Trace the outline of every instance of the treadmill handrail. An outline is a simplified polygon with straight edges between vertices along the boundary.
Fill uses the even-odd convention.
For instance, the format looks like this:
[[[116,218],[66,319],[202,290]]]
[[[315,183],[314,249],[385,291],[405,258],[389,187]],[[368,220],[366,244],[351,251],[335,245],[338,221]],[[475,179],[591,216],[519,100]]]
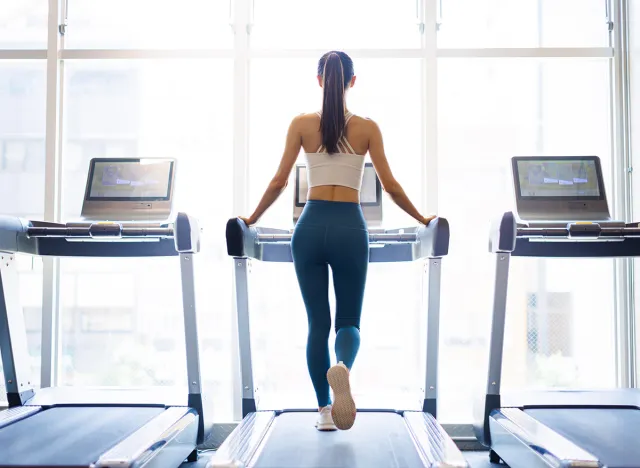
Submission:
[[[601,225],[596,222],[587,224],[568,221],[565,227],[552,226],[548,227],[519,224],[513,212],[505,212],[501,217],[496,219],[492,224],[489,240],[489,252],[494,253],[508,253],[512,256],[517,257],[560,258],[564,257],[587,258],[640,257],[640,228],[637,223],[628,224],[624,227]]]
[[[373,243],[386,242],[393,242],[414,243],[418,243],[418,237],[416,232],[411,233],[369,233],[369,242]],[[260,233],[256,236],[259,243],[279,242],[287,242],[291,241],[292,233],[279,234],[281,233],[265,234]]]
[[[0,251],[11,253],[20,253],[44,256],[77,257],[136,257],[175,256],[181,253],[197,253],[200,249],[200,228],[196,219],[185,213],[178,213],[173,223],[168,224],[164,223],[157,226],[140,226],[115,223],[96,223],[85,226],[70,226],[63,224],[26,220],[22,218],[0,215]],[[124,238],[126,242],[113,242]]]
[[[448,254],[450,233],[448,220],[440,217],[431,221],[428,226],[422,226],[403,229],[388,230],[384,232],[370,232],[369,237],[370,244],[385,244],[398,243],[415,244],[420,248],[416,258],[439,258]],[[261,249],[264,244],[289,244],[293,235],[291,231],[247,226],[241,219],[233,218],[227,222],[226,231],[227,251],[228,255],[237,258],[254,258],[261,259]]]
[[[124,227],[121,225],[118,224],[114,225],[92,225],[89,227],[29,227],[27,230],[27,236],[31,238],[53,237],[72,238],[134,238],[145,237],[168,238],[173,238],[174,234],[173,228],[166,227],[150,228],[144,228]]]

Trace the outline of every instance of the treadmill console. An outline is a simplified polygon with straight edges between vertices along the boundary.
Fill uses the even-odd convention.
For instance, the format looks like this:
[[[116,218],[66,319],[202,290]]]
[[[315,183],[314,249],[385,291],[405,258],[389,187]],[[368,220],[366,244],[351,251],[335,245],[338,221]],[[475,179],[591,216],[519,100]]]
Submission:
[[[583,221],[606,222],[611,220],[605,193],[600,159],[596,156],[564,156],[560,157],[512,157],[512,166],[517,215],[519,219],[529,222],[556,222]]]
[[[371,228],[379,227],[382,222],[382,187],[372,163],[368,162],[365,165],[361,191],[360,196],[360,202],[367,225]],[[306,203],[308,188],[307,169],[305,164],[297,164],[295,170],[294,214],[293,217],[295,224],[300,217]]]
[[[166,220],[171,216],[175,173],[175,160],[154,158],[94,158],[90,163],[82,210],[82,219],[88,221],[151,221]]]

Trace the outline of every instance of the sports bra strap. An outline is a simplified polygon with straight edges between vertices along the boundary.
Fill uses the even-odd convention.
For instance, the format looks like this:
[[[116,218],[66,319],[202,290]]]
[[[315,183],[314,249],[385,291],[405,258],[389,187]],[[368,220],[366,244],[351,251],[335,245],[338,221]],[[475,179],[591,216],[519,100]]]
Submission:
[[[354,114],[350,112],[347,112],[345,115],[346,119],[345,120],[345,125],[347,125],[349,121],[353,116]]]
[[[345,137],[343,135],[342,140],[345,145],[346,145],[347,151],[344,152],[351,154],[356,154],[355,150],[353,148]]]
[[[337,143],[337,147],[339,152],[341,153],[352,154],[357,154],[346,138],[343,136]],[[320,153],[324,152],[324,145],[321,145],[316,152],[316,153]]]
[[[343,135],[338,142],[337,145],[340,152],[348,154],[357,154],[344,135]],[[354,115],[352,112],[347,112],[345,115],[345,128],[349,121]],[[324,147],[322,144],[315,153],[320,153],[324,151]],[[322,115],[320,111],[315,113],[320,117]]]

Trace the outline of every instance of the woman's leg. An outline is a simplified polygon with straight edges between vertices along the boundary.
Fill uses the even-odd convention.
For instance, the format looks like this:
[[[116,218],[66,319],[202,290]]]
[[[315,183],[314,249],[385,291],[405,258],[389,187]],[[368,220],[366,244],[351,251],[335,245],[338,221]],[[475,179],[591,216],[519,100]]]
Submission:
[[[326,374],[330,366],[330,359],[328,341],[331,325],[331,320],[328,293],[328,266],[322,257],[325,228],[321,227],[298,225],[295,230],[291,244],[292,253],[296,274],[308,317],[308,336],[306,354],[309,373],[315,390],[319,408],[325,407],[330,404],[329,386],[326,378]]]
[[[335,348],[338,365],[332,367],[327,374],[327,378],[334,393],[335,402],[332,409],[332,416],[337,427],[344,430],[350,428],[354,423],[356,415],[356,406],[350,391],[349,372],[355,360],[360,344],[360,335],[359,328],[369,259],[368,230],[361,229],[333,228],[332,232],[329,257],[333,275],[336,303],[336,335]]]
[[[360,344],[360,323],[368,266],[369,253],[368,234],[367,230],[347,229],[340,229],[337,234],[343,240],[333,244],[330,257],[336,300],[336,321],[335,325],[336,333],[335,349],[337,361],[344,363],[347,368],[351,369],[355,360]]]
[[[352,368],[354,362],[360,346],[360,334],[359,329],[355,326],[350,325],[337,328],[335,343],[335,352],[337,361],[343,363],[348,369]]]

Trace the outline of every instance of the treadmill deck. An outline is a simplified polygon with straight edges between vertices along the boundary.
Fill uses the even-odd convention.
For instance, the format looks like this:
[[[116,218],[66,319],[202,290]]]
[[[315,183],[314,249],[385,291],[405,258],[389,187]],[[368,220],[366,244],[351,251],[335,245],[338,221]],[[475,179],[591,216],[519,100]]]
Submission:
[[[157,407],[54,407],[37,413],[32,416],[9,425],[0,429],[0,468],[40,466],[88,467],[93,463],[105,452],[165,410]]]
[[[637,430],[640,426],[640,409],[611,408],[537,408],[535,409],[525,409],[524,412],[593,455],[604,465],[608,468],[640,468],[640,447]]]
[[[306,413],[285,413],[275,418],[272,428],[253,466],[257,468],[348,468],[371,468],[375,467],[396,468],[411,468],[424,466],[402,416],[395,413],[359,413],[353,428],[347,431],[320,432],[315,429],[316,412]]]

